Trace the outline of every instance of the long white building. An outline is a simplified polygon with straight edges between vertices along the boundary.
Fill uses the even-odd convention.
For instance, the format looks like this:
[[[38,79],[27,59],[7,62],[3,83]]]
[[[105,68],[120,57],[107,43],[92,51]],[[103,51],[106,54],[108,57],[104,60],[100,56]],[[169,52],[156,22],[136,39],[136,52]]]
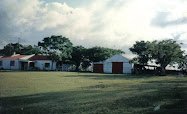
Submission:
[[[0,69],[4,69],[17,70],[35,70],[33,69],[38,70],[56,70],[56,62],[51,62],[53,61],[46,56],[42,55],[20,55],[16,54],[18,55],[14,55],[10,57],[1,57],[0,60]]]

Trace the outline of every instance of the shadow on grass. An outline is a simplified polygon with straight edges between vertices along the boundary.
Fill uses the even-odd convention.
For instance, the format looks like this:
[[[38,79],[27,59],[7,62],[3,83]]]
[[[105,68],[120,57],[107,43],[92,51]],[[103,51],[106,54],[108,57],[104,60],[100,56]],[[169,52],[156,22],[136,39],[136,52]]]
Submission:
[[[78,108],[82,107],[76,101],[76,97],[80,96],[79,97],[78,99],[82,99],[81,98],[80,94],[88,94],[97,93],[97,91],[72,91],[68,92],[55,92],[45,93],[30,95],[21,96],[9,97],[0,98],[0,113],[73,113],[74,111],[79,112]]]
[[[144,113],[169,114],[186,114],[187,112],[187,96],[185,91],[187,88],[181,88],[179,89],[161,89],[157,91],[153,92],[150,92],[145,94],[141,94],[137,96],[125,98],[122,98],[115,101],[111,107],[112,111],[114,109],[120,109],[124,108],[123,110],[128,108],[135,109],[133,113]],[[156,111],[153,111],[154,107],[158,106],[159,104],[160,106],[160,110]],[[141,110],[138,110],[139,109]]]
[[[187,83],[187,80],[182,81],[184,80],[176,80],[178,81],[174,80],[176,81],[172,80],[164,80],[160,81],[150,81],[145,83],[171,83],[180,84],[185,83],[183,84]]]
[[[175,84],[171,87],[161,86],[156,89],[154,83],[158,84],[163,82],[161,81],[157,82],[154,82],[152,86],[152,82],[142,83],[142,86],[133,86],[129,87],[128,91],[123,89],[110,91],[92,90],[96,88],[100,88],[104,89],[108,87],[119,86],[121,85],[110,85],[110,86],[102,84],[94,86],[90,86],[85,88],[81,91],[76,91],[54,92],[44,93],[38,94],[21,96],[9,97],[4,97],[0,98],[0,113],[112,113],[110,114],[117,113],[148,113],[179,114],[187,114],[187,87],[181,87],[176,84],[172,81],[167,83]],[[154,107],[161,104],[160,110],[156,111],[153,111]],[[151,89],[155,89],[155,91],[146,92],[145,90]],[[123,92],[124,94],[122,97],[116,97]],[[133,93],[129,95],[125,93],[130,91]],[[187,82],[179,82],[180,84],[184,84]],[[141,92],[136,90],[141,89]],[[149,89],[145,87],[150,86]]]
[[[97,80],[101,80],[104,79],[102,80],[109,79],[123,79],[130,80],[134,79],[147,78],[156,77],[152,75],[139,75],[125,74],[105,74],[97,73],[99,74],[93,73],[88,73],[84,74],[80,73],[76,73],[78,74],[76,75],[62,76],[65,77],[82,77],[89,78]]]

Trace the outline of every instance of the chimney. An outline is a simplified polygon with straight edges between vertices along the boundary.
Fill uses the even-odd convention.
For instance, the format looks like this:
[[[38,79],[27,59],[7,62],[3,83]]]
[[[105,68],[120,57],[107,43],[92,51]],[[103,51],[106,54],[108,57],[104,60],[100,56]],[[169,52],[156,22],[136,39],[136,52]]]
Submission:
[[[13,56],[16,55],[16,52],[13,52]]]
[[[14,51],[12,56],[16,56],[21,54],[16,54],[16,51],[15,53]]]

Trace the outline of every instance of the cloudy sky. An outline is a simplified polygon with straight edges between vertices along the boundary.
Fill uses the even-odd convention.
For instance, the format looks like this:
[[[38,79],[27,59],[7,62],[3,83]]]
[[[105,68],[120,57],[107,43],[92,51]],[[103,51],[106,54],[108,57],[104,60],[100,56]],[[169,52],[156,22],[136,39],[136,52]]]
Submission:
[[[118,0],[1,0],[0,7],[0,48],[10,42],[17,42],[18,38],[21,38],[20,42],[23,44],[36,44],[44,38],[53,35],[62,35],[69,38],[73,43],[75,45],[82,45],[86,47],[100,46],[123,50],[129,55],[130,53],[128,49],[137,41],[143,40],[148,41],[168,39],[174,39],[179,43],[183,43],[182,49],[187,50],[187,0]]]

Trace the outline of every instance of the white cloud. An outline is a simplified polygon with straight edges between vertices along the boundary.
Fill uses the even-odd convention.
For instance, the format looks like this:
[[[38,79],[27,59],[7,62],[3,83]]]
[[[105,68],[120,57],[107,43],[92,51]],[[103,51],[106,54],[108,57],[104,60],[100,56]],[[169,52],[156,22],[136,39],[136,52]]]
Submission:
[[[76,45],[82,45],[87,47],[96,46],[101,46],[113,48],[117,48],[122,49],[129,53],[128,48],[132,46],[135,41],[140,40],[160,40],[168,38],[174,38],[173,34],[177,34],[184,33],[187,28],[186,24],[187,24],[184,20],[187,16],[187,7],[186,9],[187,2],[180,1],[158,0],[153,1],[147,0],[134,0],[130,1],[122,0],[96,0],[91,2],[87,6],[79,8],[73,8],[69,6],[65,3],[51,2],[51,3],[40,2],[37,0],[13,0],[10,2],[3,0],[0,6],[2,10],[0,12],[1,16],[0,20],[1,20],[7,24],[3,24],[0,29],[3,33],[0,38],[3,42],[8,41],[4,38],[8,38],[11,36],[19,36],[20,32],[22,32],[22,36],[28,43],[33,43],[37,44],[37,42],[42,40],[45,37],[53,35],[63,35],[70,38],[71,41]],[[185,38],[184,34],[175,40],[184,42],[186,46],[187,41]],[[187,50],[187,47],[183,46],[183,49]]]

